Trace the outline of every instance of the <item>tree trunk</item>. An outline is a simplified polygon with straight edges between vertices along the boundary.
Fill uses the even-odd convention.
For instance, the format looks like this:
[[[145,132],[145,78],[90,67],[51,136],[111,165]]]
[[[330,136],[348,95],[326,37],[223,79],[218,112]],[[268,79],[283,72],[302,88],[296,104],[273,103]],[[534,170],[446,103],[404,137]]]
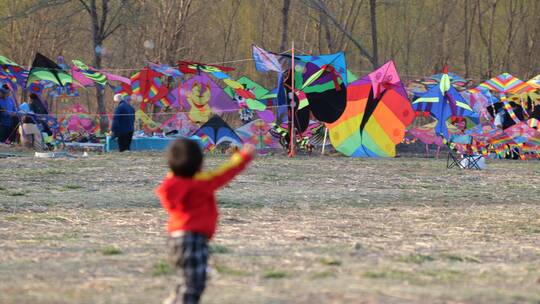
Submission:
[[[376,61],[371,53],[364,47],[362,42],[358,39],[353,36],[351,31],[346,28],[346,26],[341,23],[329,10],[325,4],[322,0],[310,0],[311,5],[318,10],[323,12],[330,20],[359,50],[361,55],[368,59],[374,67],[378,67],[378,57]],[[371,29],[375,31],[375,36],[377,36],[376,31],[376,27]],[[372,20],[376,20],[376,16],[374,14]],[[374,2],[376,0],[371,0]]]
[[[94,48],[94,60],[93,64],[96,69],[101,69],[102,61],[102,53],[103,47],[102,45],[105,38],[103,34],[104,29],[103,29],[106,16],[108,12],[108,0],[102,0],[102,6],[103,14],[101,23],[98,16],[98,9],[96,4],[96,0],[90,0],[90,4],[85,6],[90,16],[92,27],[93,44]],[[108,118],[106,114],[106,109],[104,97],[104,88],[103,90],[96,86],[96,98],[99,117],[100,129],[102,133],[108,131]],[[81,0],[81,3],[85,3]]]
[[[104,87],[103,89],[96,85],[96,98],[98,109],[100,128],[101,132],[103,133],[107,131],[109,126],[108,119],[106,112],[106,106],[104,96]],[[102,57],[101,50],[99,50],[98,46],[101,46],[99,41],[94,41],[94,67],[101,70]]]
[[[490,25],[488,37],[488,71],[489,77],[492,77],[493,73],[494,60],[493,51],[493,38],[494,26],[497,1],[495,1],[492,6],[491,13]]]
[[[486,33],[484,32],[483,19],[483,14],[481,9],[480,0],[477,0],[478,18],[479,34],[482,41],[487,52],[487,73],[483,76],[486,78],[492,77],[493,71],[494,60],[493,49],[493,35],[495,16],[497,4],[499,0],[495,0],[490,3],[491,14],[488,32],[486,38]]]
[[[465,71],[465,78],[469,78],[469,73],[470,51],[470,46],[468,43],[468,39],[469,17],[469,2],[465,0],[464,5],[464,36],[464,52],[463,56],[464,62],[463,60]]]
[[[378,36],[377,32],[376,11],[376,0],[371,0],[369,1],[370,11],[371,35],[372,39],[372,64],[374,69],[378,68],[379,64],[378,53]]]
[[[227,19],[229,19],[229,22],[227,30],[224,34],[224,43],[222,60],[224,63],[227,58],[227,56],[229,45],[231,40],[231,36],[233,31],[233,27],[236,20],[236,17],[240,8],[240,0],[237,0],[235,4],[232,7],[232,11],[231,16]]]
[[[282,17],[282,33],[281,38],[280,51],[285,51],[287,48],[287,36],[288,32],[289,14],[291,0],[283,0]]]
[[[333,43],[332,36],[329,25],[327,21],[327,17],[321,10],[319,13],[319,23],[321,26],[321,31],[322,31],[324,27],[324,34],[325,36],[327,49],[329,53],[333,53],[334,51],[334,47]]]
[[[410,57],[412,45],[412,41],[411,37],[412,35],[409,24],[410,20],[408,19],[410,18],[409,13],[409,6],[408,2],[403,2],[403,6],[404,4],[402,15],[403,19],[403,23],[405,34],[405,60],[404,58],[405,71],[406,77],[409,77],[410,73]]]

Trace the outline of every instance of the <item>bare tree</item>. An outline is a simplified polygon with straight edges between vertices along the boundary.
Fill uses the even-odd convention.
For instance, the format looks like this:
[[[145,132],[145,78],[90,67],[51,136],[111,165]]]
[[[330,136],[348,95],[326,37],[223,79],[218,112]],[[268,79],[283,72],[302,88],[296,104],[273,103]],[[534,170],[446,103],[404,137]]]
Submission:
[[[233,27],[235,23],[237,14],[238,14],[240,6],[240,0],[235,0],[235,1],[231,8],[232,10],[231,15],[227,17],[228,23],[227,27],[224,28],[223,41],[224,39],[222,61],[225,61],[227,57],[229,45],[231,41],[231,37],[233,32]]]
[[[369,0],[370,16],[371,33],[372,41],[372,63],[375,69],[379,64],[378,59],[378,41],[377,43],[378,38],[377,29],[376,8],[377,5],[376,0]]]
[[[507,17],[508,22],[506,44],[506,48],[503,59],[502,65],[505,70],[508,71],[510,70],[510,65],[512,50],[516,47],[514,44],[516,36],[520,29],[523,22],[524,16],[524,6],[522,1],[510,0],[507,2],[508,6]]]
[[[110,0],[101,0],[101,5],[98,6],[97,0],[78,0],[79,2],[90,17],[91,25],[92,39],[94,51],[93,66],[99,69],[102,67],[103,44],[122,24],[119,18],[123,9],[131,0],[119,0],[120,3],[115,10],[111,10],[110,5]],[[96,86],[96,98],[99,114],[103,114],[106,113],[106,106],[104,98],[104,91],[100,88]],[[100,115],[100,126],[101,130],[108,130],[108,119],[106,115]]]
[[[337,28],[358,48],[362,56],[363,56],[369,60],[374,68],[378,67],[378,61],[377,57],[373,55],[373,53],[368,51],[364,46],[364,45],[360,40],[353,36],[352,32],[345,27],[335,16],[328,8],[326,4],[323,0],[309,0],[308,3],[328,17]]]
[[[460,71],[468,78],[486,78],[506,69],[522,79],[540,72],[540,57],[536,56],[540,38],[540,0],[456,0],[444,1],[406,0],[267,0],[260,2],[245,0],[14,0],[0,2],[0,53],[24,65],[30,65],[35,52],[39,51],[53,58],[61,54],[67,59],[79,58],[87,60],[98,67],[123,68],[117,73],[126,75],[132,73],[126,69],[139,69],[148,60],[172,64],[181,57],[208,62],[248,58],[251,43],[255,42],[269,49],[284,50],[295,39],[297,52],[320,53],[347,51],[348,67],[354,72],[365,72],[362,68],[377,66],[383,57],[395,59],[399,69],[412,78],[417,78],[432,72],[446,62],[452,65],[452,71]],[[258,82],[271,84],[268,77],[256,72],[248,61],[232,64],[236,69],[231,75],[247,74]],[[90,90],[91,107],[101,113],[112,110],[112,104],[106,98],[95,94],[111,94],[110,90],[95,92]],[[146,40],[154,47],[142,48]],[[96,54],[104,45],[107,52]]]
[[[182,39],[185,32],[187,22],[192,12],[192,0],[168,0],[166,1],[156,1],[157,9],[155,22],[158,29],[154,48],[156,56],[153,59],[160,62],[165,62],[172,65],[181,57],[180,54],[183,48]]]
[[[489,26],[487,34],[485,32],[484,22],[483,20],[484,16],[480,8],[480,0],[477,0],[478,14],[478,19],[479,33],[484,46],[487,52],[487,72],[484,76],[487,78],[492,77],[494,65],[493,41],[493,37],[495,25],[495,17],[497,6],[499,0],[494,0],[489,3],[489,9],[491,12],[489,20]]]
[[[463,51],[464,53],[463,58],[463,62],[465,70],[465,78],[468,78],[470,76],[471,52],[472,35],[474,20],[476,15],[476,11],[478,8],[477,4],[473,5],[473,9],[470,13],[470,1],[464,1],[464,44]]]
[[[534,59],[538,57],[535,55],[538,48],[538,42],[540,38],[540,2],[534,1],[532,5],[529,9],[530,13],[526,22],[532,26],[531,30],[521,31],[522,37],[519,49],[523,55],[517,56],[518,60],[520,63],[521,72],[528,78],[532,77],[539,73],[538,63],[534,63]]]
[[[329,53],[335,52],[334,51],[334,46],[331,32],[330,27],[328,23],[328,18],[324,12],[320,11],[319,12],[319,22],[321,29],[320,34],[318,35],[322,35],[324,32],[324,36],[326,41],[326,47]]]
[[[281,34],[280,51],[285,51],[287,47],[287,39],[289,19],[289,12],[290,8],[291,0],[283,0],[282,15],[282,30]]]

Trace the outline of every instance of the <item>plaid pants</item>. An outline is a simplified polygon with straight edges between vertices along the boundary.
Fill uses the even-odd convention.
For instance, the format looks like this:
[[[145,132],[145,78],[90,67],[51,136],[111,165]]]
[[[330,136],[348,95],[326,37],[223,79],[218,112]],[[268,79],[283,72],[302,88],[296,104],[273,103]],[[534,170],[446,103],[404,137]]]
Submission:
[[[209,252],[208,249],[208,239],[202,234],[186,232],[184,235],[177,237],[169,237],[168,241],[169,255],[170,263],[183,278],[183,284],[178,284],[175,289],[175,294],[169,303],[179,304],[182,303],[199,303],[200,298],[205,288],[207,275],[206,271]]]

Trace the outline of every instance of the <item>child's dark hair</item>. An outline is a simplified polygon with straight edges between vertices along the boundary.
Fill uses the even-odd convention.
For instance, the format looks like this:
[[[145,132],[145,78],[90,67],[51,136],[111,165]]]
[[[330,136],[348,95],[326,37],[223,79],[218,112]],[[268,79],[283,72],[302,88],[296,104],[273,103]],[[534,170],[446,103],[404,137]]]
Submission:
[[[189,139],[178,139],[170,145],[167,155],[169,167],[175,176],[188,177],[193,177],[201,168],[203,160],[203,154],[197,142]]]

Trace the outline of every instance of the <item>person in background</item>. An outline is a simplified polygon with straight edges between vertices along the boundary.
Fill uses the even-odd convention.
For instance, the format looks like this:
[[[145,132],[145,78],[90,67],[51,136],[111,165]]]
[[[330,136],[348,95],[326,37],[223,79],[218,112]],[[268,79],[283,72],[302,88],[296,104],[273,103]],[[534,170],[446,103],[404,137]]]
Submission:
[[[40,126],[42,131],[46,133],[49,137],[52,135],[52,131],[49,126],[47,122],[47,117],[49,113],[46,104],[42,101],[38,95],[32,93],[29,95],[30,99],[29,106],[31,111],[35,114],[36,123]]]
[[[32,94],[29,94],[30,100],[29,105],[32,112],[38,115],[48,115],[48,111],[46,107],[39,97],[39,96],[34,93],[30,93]]]
[[[184,285],[177,285],[173,294],[162,303],[170,304],[174,303],[195,304],[199,302],[206,285],[208,254],[208,243],[214,235],[218,219],[218,212],[215,194],[218,189],[223,187],[246,168],[254,156],[254,147],[245,145],[241,151],[234,154],[229,161],[212,172],[202,172],[203,154],[198,143],[189,139],[180,139],[170,144],[167,160],[170,172],[157,189],[156,193],[169,216],[167,229],[169,233],[168,243],[169,258],[172,265],[183,277]]]
[[[30,93],[29,96],[30,99],[28,103],[21,103],[20,110],[29,114],[23,116],[23,123],[19,127],[19,131],[22,145],[29,147],[43,148],[43,140],[44,136],[50,136],[52,133],[46,122],[46,118],[48,114],[48,111],[46,107],[40,99],[35,93]],[[48,135],[42,135],[42,131],[47,134]]]
[[[0,143],[7,143],[14,142],[16,138],[17,132],[18,118],[17,116],[15,103],[13,99],[10,95],[10,88],[5,84],[0,87]]]
[[[134,108],[130,104],[131,96],[124,96],[120,94],[116,94],[114,97],[114,101],[119,103],[118,104],[115,110],[111,129],[112,133],[112,138],[118,138],[119,153],[130,149],[130,147],[133,135],[134,129],[135,116],[135,112]]]
[[[22,117],[22,124],[19,125],[19,132],[21,144],[29,148],[42,148],[43,140],[42,134],[37,125],[37,119],[34,113],[31,109],[31,106],[27,103],[22,103],[19,108],[20,112],[25,113]]]

